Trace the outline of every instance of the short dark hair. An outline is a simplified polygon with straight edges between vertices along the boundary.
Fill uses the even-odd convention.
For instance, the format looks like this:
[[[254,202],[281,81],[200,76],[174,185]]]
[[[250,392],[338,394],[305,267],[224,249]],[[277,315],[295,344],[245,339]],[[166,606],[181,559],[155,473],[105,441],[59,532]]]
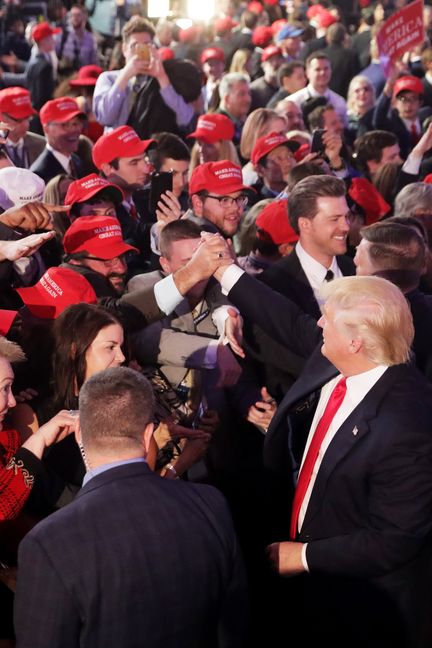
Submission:
[[[179,136],[169,132],[162,132],[152,135],[152,138],[156,140],[156,146],[149,151],[149,156],[152,163],[155,167],[158,172],[167,157],[179,161],[190,161],[191,156],[189,148]]]
[[[310,130],[320,129],[324,128],[324,113],[330,110],[334,111],[335,110],[334,106],[329,103],[316,107],[308,114],[308,123]]]
[[[81,216],[81,210],[85,205],[89,205],[96,204],[102,202],[112,202],[116,205],[120,204],[121,202],[117,196],[117,192],[110,188],[102,189],[93,196],[87,199],[83,202],[78,202],[73,204],[70,211],[70,214],[76,216]]]
[[[283,79],[287,77],[291,77],[295,70],[300,67],[304,69],[305,67],[303,62],[299,60],[293,60],[282,64],[279,68],[277,72],[277,78],[279,86],[282,86]]]
[[[153,24],[148,20],[140,16],[135,15],[130,18],[124,25],[122,29],[122,40],[125,44],[133,33],[145,33],[149,34],[153,39],[155,35],[155,30]]]
[[[306,68],[309,66],[312,61],[316,59],[321,60],[323,59],[328,61],[331,64],[330,58],[329,57],[325,52],[321,51],[313,51],[306,59],[306,63],[305,61]]]
[[[327,172],[323,168],[319,162],[310,161],[299,164],[293,167],[289,173],[287,184],[287,188],[290,193],[296,184],[305,178],[310,176],[317,175],[327,175]]]
[[[132,369],[124,367],[108,368],[95,374],[85,382],[80,391],[79,398],[80,424],[84,446],[105,451],[111,451],[142,448],[142,439],[144,430],[147,424],[152,422],[154,415],[154,395],[149,381],[140,373]]]
[[[168,223],[162,230],[159,239],[159,249],[163,257],[168,258],[170,257],[170,248],[172,243],[176,241],[188,239],[200,239],[201,229],[197,224],[190,220],[186,219],[181,219]]]
[[[391,132],[383,130],[375,130],[366,133],[357,138],[354,143],[354,155],[356,164],[360,170],[367,172],[368,170],[367,161],[373,161],[379,163],[382,158],[382,149],[393,146],[399,143],[397,136]]]
[[[418,285],[420,277],[424,269],[426,254],[426,243],[418,230],[411,226],[392,221],[386,220],[361,228],[360,233],[363,239],[370,243],[368,254],[377,272],[373,272],[397,284],[402,291],[406,291],[412,289]]]
[[[316,215],[317,211],[317,199],[323,197],[341,197],[346,195],[346,189],[344,181],[331,175],[315,175],[304,178],[295,185],[289,196],[288,203],[288,209],[290,222],[295,232],[299,235],[299,230],[298,221],[301,216],[312,220]]]

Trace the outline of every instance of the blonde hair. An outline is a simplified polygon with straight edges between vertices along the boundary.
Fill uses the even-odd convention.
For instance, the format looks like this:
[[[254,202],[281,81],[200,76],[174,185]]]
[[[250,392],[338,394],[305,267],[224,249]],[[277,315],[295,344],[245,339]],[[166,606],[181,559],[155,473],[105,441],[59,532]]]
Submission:
[[[336,279],[321,287],[320,294],[326,305],[332,306],[350,335],[361,338],[365,356],[375,364],[394,365],[407,362],[410,357],[410,351],[414,335],[414,328],[410,308],[403,294],[397,286],[385,279],[373,276],[356,276]]]
[[[371,94],[370,101],[371,99],[370,108],[374,107],[376,96],[375,89],[373,85],[367,77],[362,75],[357,75],[352,78],[348,88],[347,99],[347,110],[354,114],[355,112],[355,92],[356,86],[362,83],[367,84],[371,90]]]
[[[234,145],[231,141],[225,140],[221,140],[218,142],[219,146],[219,160],[228,160],[241,167],[240,162],[236,149]],[[189,180],[191,176],[194,169],[200,164],[199,155],[199,146],[197,142],[195,142],[192,148],[191,153],[191,159],[189,167]]]
[[[6,360],[11,363],[16,362],[23,362],[26,358],[24,352],[19,345],[13,342],[2,336],[0,336],[0,357]]]
[[[241,155],[245,160],[249,160],[254,146],[257,139],[264,134],[266,127],[270,120],[275,119],[284,119],[283,115],[278,114],[275,110],[264,108],[258,108],[249,114],[243,127],[240,144],[240,151]]]
[[[229,70],[230,74],[235,72],[250,76],[245,66],[250,58],[251,54],[250,50],[246,49],[239,49],[234,53]]]

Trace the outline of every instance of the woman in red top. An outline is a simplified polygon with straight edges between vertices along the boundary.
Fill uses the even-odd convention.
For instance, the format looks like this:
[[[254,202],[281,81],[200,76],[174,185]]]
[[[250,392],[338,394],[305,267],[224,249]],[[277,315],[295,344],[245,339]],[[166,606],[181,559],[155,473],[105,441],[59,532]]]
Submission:
[[[9,520],[17,516],[29,496],[35,480],[41,474],[45,472],[44,466],[41,460],[44,452],[47,447],[71,433],[74,429],[75,423],[74,413],[64,410],[60,412],[28,438],[21,446],[20,436],[16,430],[10,429],[6,422],[8,411],[16,405],[12,390],[14,375],[11,363],[22,361],[26,358],[20,347],[0,336],[0,521]]]

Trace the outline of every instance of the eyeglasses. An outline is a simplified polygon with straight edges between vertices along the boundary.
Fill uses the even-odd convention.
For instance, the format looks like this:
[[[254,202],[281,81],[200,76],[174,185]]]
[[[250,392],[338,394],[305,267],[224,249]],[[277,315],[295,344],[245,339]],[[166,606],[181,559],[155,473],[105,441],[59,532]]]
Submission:
[[[102,263],[108,268],[112,268],[113,267],[120,262],[124,262],[124,255],[120,255],[111,259],[104,259],[96,257],[92,257],[88,256],[82,258],[88,260],[101,262]]]
[[[216,196],[208,194],[204,198],[211,198],[217,200],[224,209],[229,208],[235,205],[240,208],[244,208],[248,203],[248,196],[239,196],[235,198],[228,196]]]
[[[411,104],[418,103],[420,102],[420,98],[417,96],[411,96],[403,95],[398,97],[397,96],[397,100],[403,103],[407,103]]]

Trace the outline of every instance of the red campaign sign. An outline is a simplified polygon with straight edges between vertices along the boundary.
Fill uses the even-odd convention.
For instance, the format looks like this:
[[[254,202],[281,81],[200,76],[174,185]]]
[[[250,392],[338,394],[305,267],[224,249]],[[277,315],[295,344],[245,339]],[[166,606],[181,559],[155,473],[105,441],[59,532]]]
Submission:
[[[424,5],[423,0],[417,0],[403,8],[388,18],[378,33],[377,40],[380,58],[385,67],[392,61],[399,59],[405,52],[410,50],[416,45],[424,41],[423,7]]]

